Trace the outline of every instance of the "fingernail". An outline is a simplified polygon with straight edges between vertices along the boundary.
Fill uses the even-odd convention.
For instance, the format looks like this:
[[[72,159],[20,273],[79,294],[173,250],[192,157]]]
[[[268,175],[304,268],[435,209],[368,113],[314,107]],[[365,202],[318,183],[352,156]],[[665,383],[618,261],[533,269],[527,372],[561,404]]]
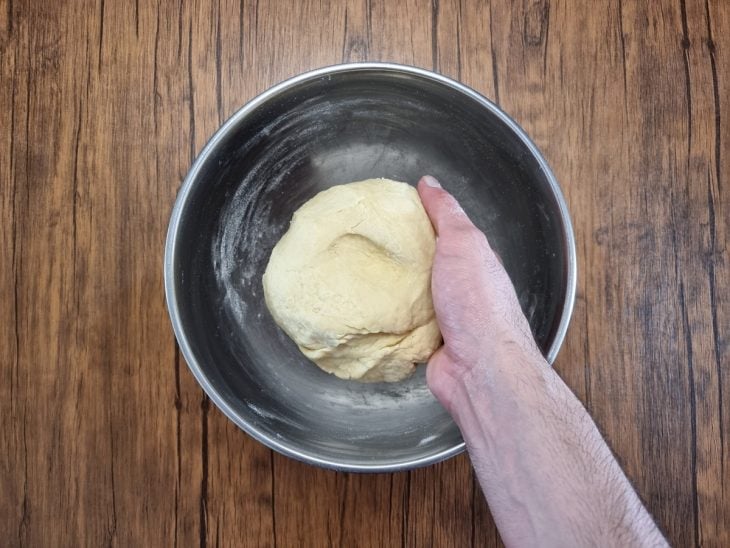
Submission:
[[[433,176],[427,175],[426,175],[422,177],[422,178],[427,186],[435,188],[442,188],[440,184],[437,179],[436,180]]]

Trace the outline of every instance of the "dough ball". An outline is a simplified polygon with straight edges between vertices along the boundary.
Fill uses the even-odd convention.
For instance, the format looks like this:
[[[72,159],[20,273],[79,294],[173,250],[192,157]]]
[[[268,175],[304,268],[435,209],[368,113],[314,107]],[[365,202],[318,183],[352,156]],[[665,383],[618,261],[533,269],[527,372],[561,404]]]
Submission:
[[[289,229],[273,249],[263,280],[266,303],[275,321],[297,344],[302,352],[322,369],[341,378],[369,382],[402,380],[412,374],[416,363],[426,361],[442,342],[435,318],[430,289],[431,272],[435,247],[435,233],[414,187],[407,184],[384,179],[372,179],[333,187],[318,194],[303,205],[294,213]]]

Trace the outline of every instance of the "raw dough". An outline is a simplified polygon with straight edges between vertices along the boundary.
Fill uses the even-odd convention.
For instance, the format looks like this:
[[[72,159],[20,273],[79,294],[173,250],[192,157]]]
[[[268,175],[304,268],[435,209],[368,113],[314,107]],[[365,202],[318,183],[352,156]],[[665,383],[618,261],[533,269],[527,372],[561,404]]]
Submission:
[[[294,214],[289,229],[273,249],[263,280],[266,303],[276,322],[297,344],[302,352],[324,370],[342,378],[369,382],[402,380],[412,374],[416,363],[426,361],[441,343],[441,336],[435,319],[430,290],[431,271],[435,247],[435,234],[415,189],[407,184],[386,179],[372,179],[336,186],[321,192],[300,207]]]

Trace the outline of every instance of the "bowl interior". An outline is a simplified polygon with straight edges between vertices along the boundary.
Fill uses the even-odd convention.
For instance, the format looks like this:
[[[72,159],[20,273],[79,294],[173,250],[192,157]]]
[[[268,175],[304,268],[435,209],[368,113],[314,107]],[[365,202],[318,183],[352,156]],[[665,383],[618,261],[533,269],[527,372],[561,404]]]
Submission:
[[[373,67],[305,78],[253,102],[224,127],[196,163],[179,198],[179,213],[167,265],[177,319],[177,334],[191,368],[213,399],[237,424],[271,447],[310,462],[347,469],[395,469],[428,463],[458,452],[464,447],[458,429],[427,389],[423,365],[411,379],[397,384],[363,384],[340,380],[321,371],[300,354],[293,342],[276,326],[265,305],[261,279],[272,248],[287,228],[293,212],[316,193],[332,185],[379,176],[415,184],[422,174],[433,174],[454,194],[502,257],[541,349],[551,353],[566,298],[567,262],[566,236],[557,200],[537,159],[508,122],[470,95],[423,74]]]

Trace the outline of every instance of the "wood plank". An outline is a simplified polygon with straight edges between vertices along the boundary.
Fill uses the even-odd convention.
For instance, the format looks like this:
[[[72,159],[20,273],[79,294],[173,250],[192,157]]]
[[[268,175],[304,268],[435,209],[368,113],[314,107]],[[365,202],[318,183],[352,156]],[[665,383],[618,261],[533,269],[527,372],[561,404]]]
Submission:
[[[77,91],[69,84],[86,82],[84,57],[80,54],[78,64],[72,65],[77,44],[65,37],[74,31],[81,32],[88,20],[73,21],[61,5],[30,6],[21,12],[13,27],[27,34],[26,47],[18,51],[15,83],[26,82],[23,128],[14,139],[13,164],[21,168],[15,175],[16,253],[16,302],[18,317],[16,325],[19,414],[14,418],[23,430],[23,460],[15,469],[22,483],[22,516],[13,529],[12,541],[22,544],[46,545],[57,539],[77,538],[85,527],[89,538],[101,543],[113,526],[111,472],[108,450],[110,443],[105,369],[72,366],[84,350],[76,341],[87,342],[88,331],[79,328],[78,316],[86,314],[80,303],[84,282],[84,260],[80,260],[75,200],[77,157],[81,120]],[[91,462],[81,483],[79,470],[71,470],[69,463]],[[104,447],[97,463],[91,458],[99,447]],[[65,513],[71,505],[77,510],[72,514]]]
[[[155,6],[142,5],[140,15],[144,27],[153,39],[147,50],[152,52],[152,69],[148,70],[144,90],[153,108],[151,117],[155,139],[147,151],[149,164],[154,165],[154,179],[157,185],[155,199],[160,219],[156,234],[156,245],[160,246],[164,240],[168,216],[177,191],[197,151],[196,147],[190,74],[191,58],[191,17],[189,5],[185,2],[162,2]],[[205,400],[201,390],[189,372],[173,339],[169,339],[162,344],[173,353],[160,361],[160,366],[166,373],[171,392],[164,400],[172,412],[167,427],[170,432],[169,442],[173,447],[173,455],[166,463],[175,475],[163,485],[173,506],[172,526],[167,543],[182,546],[194,545],[204,538],[205,504],[203,496],[203,456],[207,441],[203,435],[203,408]],[[153,285],[158,288],[162,281],[161,265],[153,264],[157,276]],[[164,333],[166,328],[163,317],[159,332]]]
[[[695,404],[695,438],[692,446],[693,490],[693,510],[696,514],[697,528],[695,535],[695,544],[723,546],[730,544],[730,511],[722,506],[730,480],[727,452],[728,422],[724,414],[723,387],[728,394],[727,374],[723,380],[723,371],[730,362],[721,342],[722,325],[718,319],[718,294],[724,299],[730,289],[727,248],[728,210],[727,195],[721,195],[721,169],[723,136],[721,132],[722,109],[721,96],[728,93],[726,80],[722,92],[718,74],[718,52],[715,43],[715,17],[727,14],[727,9],[721,12],[711,11],[708,3],[690,2],[680,4],[686,97],[689,104],[686,131],[687,144],[684,183],[679,190],[683,195],[674,207],[676,239],[685,343],[692,368],[689,381],[692,387],[691,401]],[[696,265],[690,275],[683,266]]]
[[[0,228],[0,323],[3,327],[0,331],[0,402],[0,489],[4,495],[0,500],[0,531],[7,533],[6,538],[12,538],[14,543],[19,543],[25,527],[27,511],[26,474],[27,437],[23,422],[26,411],[25,396],[25,376],[20,366],[20,324],[22,315],[19,305],[19,284],[22,226],[18,227],[20,214],[20,194],[27,183],[26,162],[17,160],[24,158],[27,139],[28,80],[20,65],[19,55],[27,57],[28,43],[28,28],[24,21],[10,13],[10,3],[1,2],[2,14],[0,22],[0,109]]]
[[[386,0],[369,0],[369,35],[371,42],[369,49],[369,60],[400,63],[432,69],[434,61],[434,37],[432,33],[438,2],[426,0],[406,0],[399,2],[393,2]]]

